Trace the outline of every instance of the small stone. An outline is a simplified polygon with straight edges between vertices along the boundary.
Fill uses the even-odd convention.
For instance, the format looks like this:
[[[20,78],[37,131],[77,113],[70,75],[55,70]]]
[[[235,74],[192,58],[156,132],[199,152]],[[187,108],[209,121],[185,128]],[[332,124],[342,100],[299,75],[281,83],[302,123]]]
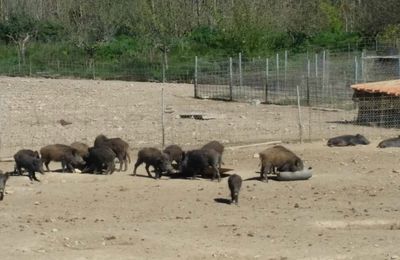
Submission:
[[[58,229],[54,228],[52,230],[53,233],[58,232]]]
[[[392,255],[390,259],[399,259],[400,257],[396,255]]]
[[[113,235],[105,237],[105,240],[114,240],[117,238]]]
[[[40,203],[41,202],[38,201],[34,202],[34,205],[40,205]]]
[[[297,203],[295,203],[294,207],[297,208],[299,208],[299,204]]]

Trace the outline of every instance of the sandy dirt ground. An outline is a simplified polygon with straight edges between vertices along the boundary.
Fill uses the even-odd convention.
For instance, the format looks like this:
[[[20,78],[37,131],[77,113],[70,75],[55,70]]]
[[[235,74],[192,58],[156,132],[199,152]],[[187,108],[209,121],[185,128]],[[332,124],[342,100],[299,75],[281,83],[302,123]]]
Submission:
[[[400,148],[376,149],[378,140],[372,140],[371,145],[341,148],[328,148],[323,141],[300,144],[284,144],[304,159],[306,166],[313,166],[313,177],[307,181],[262,183],[258,180],[259,160],[253,155],[268,147],[264,146],[227,150],[224,155],[224,168],[233,169],[226,174],[238,173],[245,179],[240,196],[239,206],[222,203],[230,197],[226,177],[220,183],[204,179],[192,180],[163,178],[159,180],[148,178],[142,165],[138,170],[138,176],[131,176],[133,163],[126,172],[117,172],[112,175],[95,175],[52,172],[37,176],[42,182],[31,183],[26,176],[12,176],[7,183],[5,199],[0,202],[0,259],[277,259],[400,259]],[[74,104],[68,103],[60,92],[52,92],[51,85],[57,86],[66,93],[69,87],[79,89],[89,81],[0,78],[3,94],[1,105],[8,112],[2,120],[2,155],[9,155],[21,147],[32,148],[55,141],[66,143],[78,140],[91,142],[96,134],[103,131],[110,136],[120,135],[127,139],[132,147],[131,155],[134,162],[138,147],[159,143],[158,132],[151,127],[158,128],[159,115],[151,114],[158,108],[148,103],[160,96],[160,86],[137,87],[137,93],[146,92],[127,109],[128,97],[120,104],[114,99],[109,107],[117,109],[118,117],[113,110],[109,116],[118,118],[108,121],[103,119],[106,109],[99,106],[98,111],[95,104],[104,105],[106,86],[112,86],[113,92],[126,97],[131,83],[113,82],[90,82],[98,85],[98,89],[83,88],[80,99],[67,98]],[[186,121],[175,120],[176,135],[167,139],[190,149],[209,139],[225,140],[226,147],[245,142],[245,133],[235,135],[221,127],[238,122],[241,116],[257,121],[262,119],[256,113],[256,107],[249,104],[238,104],[190,99],[191,89],[182,90],[180,86],[172,86],[166,90],[170,105],[177,111],[186,108],[223,111],[224,117],[213,122],[196,120]],[[278,128],[277,124],[258,125],[248,121],[248,131],[256,136],[248,141],[280,139],[280,135],[267,132],[271,137],[262,139],[258,131]],[[35,112],[41,103],[43,114],[31,119],[20,111],[22,104],[9,99],[21,100],[29,89],[31,95],[44,95],[44,99],[27,98],[27,109]],[[63,128],[55,123],[61,116],[74,123]],[[7,172],[13,169],[13,162],[1,162],[0,169]],[[211,131],[194,131],[208,128],[220,129],[214,139]],[[60,168],[60,164],[52,162],[49,167],[54,170]],[[85,99],[86,111],[79,110],[81,101]],[[276,106],[277,113],[289,108]],[[58,104],[46,102],[60,97]],[[99,112],[99,119],[89,117]],[[8,140],[10,136],[23,139]],[[235,143],[233,137],[243,138]],[[297,131],[288,124],[289,131]],[[57,113],[56,106],[64,108]],[[120,123],[133,118],[138,120]],[[101,96],[96,99],[93,91]],[[239,126],[244,132],[247,126]],[[83,128],[75,127],[82,122]],[[45,86],[45,95],[41,83]]]

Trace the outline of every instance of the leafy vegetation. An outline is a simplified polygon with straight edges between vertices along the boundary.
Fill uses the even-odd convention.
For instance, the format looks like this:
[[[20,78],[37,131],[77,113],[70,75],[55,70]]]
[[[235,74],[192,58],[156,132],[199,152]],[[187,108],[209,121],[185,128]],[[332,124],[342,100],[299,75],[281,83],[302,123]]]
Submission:
[[[152,68],[156,71],[148,79],[160,79],[164,70],[175,70],[179,73],[189,74],[194,55],[212,58],[237,55],[240,51],[246,57],[268,56],[283,50],[288,50],[293,54],[321,48],[336,48],[350,45],[362,48],[363,38],[379,37],[386,41],[400,37],[400,0],[366,0],[362,1],[342,0],[305,0],[301,1],[281,0],[273,0],[269,1],[255,0],[244,1],[240,0],[223,1],[209,0],[122,0],[118,1],[108,0],[0,0],[0,73],[7,73],[17,71],[24,74],[51,68],[51,64],[56,64],[60,74],[60,64],[81,64],[85,69],[85,76],[96,74],[95,68],[101,64],[108,64],[110,71],[98,69],[97,74],[105,73],[107,77],[112,77],[112,70],[134,70]]]

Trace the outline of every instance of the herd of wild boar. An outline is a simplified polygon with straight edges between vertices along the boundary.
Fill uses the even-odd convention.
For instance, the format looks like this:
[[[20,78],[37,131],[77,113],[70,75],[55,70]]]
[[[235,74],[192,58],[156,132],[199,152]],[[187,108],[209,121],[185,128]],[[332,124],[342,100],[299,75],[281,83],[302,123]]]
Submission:
[[[31,181],[39,181],[34,173],[38,172],[44,174],[43,164],[48,172],[50,162],[61,162],[61,172],[74,172],[77,168],[81,173],[106,174],[112,174],[115,170],[115,160],[119,161],[119,171],[127,171],[131,159],[129,153],[129,144],[120,138],[108,138],[104,135],[98,135],[92,147],[80,142],[75,142],[70,145],[58,144],[47,145],[41,148],[40,152],[27,149],[20,150],[14,155],[15,165],[14,170],[11,174],[22,175],[24,169]],[[181,147],[175,144],[167,146],[163,151],[152,147],[146,147],[139,150],[132,175],[136,175],[137,169],[141,164],[145,164],[145,169],[149,177],[157,179],[163,175],[194,178],[198,175],[204,177],[211,176],[212,180],[216,179],[221,180],[220,170],[223,163],[222,158],[224,147],[219,141],[211,141],[200,148],[184,152]],[[259,153],[261,167],[260,172],[260,180],[268,182],[268,174],[286,173],[294,174],[305,169],[302,159],[288,149],[281,145],[275,145]],[[343,146],[366,145],[370,143],[363,135],[344,135],[328,139],[327,146]],[[228,177],[228,185],[231,195],[231,202],[237,204],[242,181],[241,175],[233,174]],[[379,143],[378,147],[382,148],[389,147],[400,147],[400,135],[399,137],[387,139]],[[5,183],[11,172],[3,174],[0,170],[0,201],[4,196]],[[154,178],[150,171],[150,165],[154,170]]]

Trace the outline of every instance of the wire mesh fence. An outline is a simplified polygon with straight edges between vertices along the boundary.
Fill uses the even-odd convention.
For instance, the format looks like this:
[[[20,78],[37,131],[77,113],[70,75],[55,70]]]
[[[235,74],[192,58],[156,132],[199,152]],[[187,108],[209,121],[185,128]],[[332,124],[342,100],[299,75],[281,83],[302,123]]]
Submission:
[[[274,109],[273,105],[282,105],[277,110],[279,115],[272,120],[274,125],[284,118],[287,126],[281,124],[278,135],[285,140],[312,140],[329,138],[335,135],[363,133],[374,138],[380,138],[385,136],[396,135],[396,130],[391,128],[398,128],[400,119],[398,115],[400,103],[400,98],[393,94],[381,94],[355,99],[351,84],[400,79],[400,57],[397,50],[389,46],[373,46],[373,49],[355,50],[349,50],[345,52],[337,52],[325,50],[315,53],[298,54],[291,56],[286,52],[277,54],[268,58],[246,58],[239,54],[233,58],[226,58],[221,61],[196,58],[195,97],[203,99],[218,99],[245,102],[270,104],[269,108]]]
[[[194,72],[194,67],[193,63],[187,64],[171,64],[167,66],[161,63],[143,64],[138,63],[132,60],[118,60],[114,62],[107,62],[87,61],[75,62],[59,60],[50,60],[27,60],[24,65],[16,60],[13,62],[0,62],[0,74],[10,76],[24,76],[35,77],[58,78],[77,78],[90,79],[113,80],[140,81],[163,82],[183,82],[187,83],[192,81]]]
[[[292,55],[284,52],[268,58],[238,56],[233,58],[215,59],[201,58],[193,59],[192,65],[175,67],[171,64],[167,71],[161,66],[136,68],[128,66],[124,69],[114,64],[45,62],[40,66],[27,64],[2,67],[1,72],[7,69],[12,76],[30,75],[57,78],[66,75],[99,79],[142,79],[158,81],[193,81],[195,86],[194,93],[200,99],[193,99],[193,85],[173,84],[136,83],[124,81],[78,80],[67,79],[0,78],[0,110],[2,114],[0,128],[0,155],[7,156],[22,148],[38,149],[42,146],[52,143],[69,143],[81,141],[91,144],[97,134],[103,133],[109,136],[118,136],[127,140],[133,148],[176,143],[188,148],[213,140],[219,140],[227,144],[240,144],[280,140],[285,141],[306,141],[326,139],[337,135],[362,133],[369,138],[376,139],[397,136],[400,123],[400,100],[397,96],[383,93],[355,95],[350,84],[400,78],[399,55],[381,55],[375,50],[349,50],[345,52],[324,51]],[[185,118],[180,115],[207,114],[210,120],[198,120],[193,117]],[[164,110],[162,106],[161,86],[165,86]],[[62,119],[70,121],[71,125],[63,126],[58,122]],[[232,100],[242,102],[221,102],[208,99]],[[167,72],[178,71],[176,76]]]
[[[218,140],[227,145],[235,145],[273,141],[309,141],[325,139],[338,135],[360,133],[373,140],[398,136],[398,127],[400,123],[400,115],[399,98],[382,96],[370,97],[358,96],[344,109],[317,106],[262,104],[255,102],[224,102],[206,99],[193,99],[193,85],[183,84],[167,84],[88,80],[56,79],[10,78],[1,77],[0,84],[2,90],[0,101],[0,156],[9,156],[23,148],[36,149],[49,144],[59,143],[70,144],[75,141],[81,141],[91,145],[98,134],[104,134],[110,137],[121,137],[127,141],[134,150],[147,146],[161,147],[173,143],[178,144],[187,149],[199,146],[211,140]],[[71,123],[65,126],[60,123],[61,119]],[[162,101],[162,88],[164,88],[164,101]]]
[[[198,98],[210,98],[237,101],[243,101],[257,99],[264,103],[277,104],[295,104],[297,99],[296,86],[300,86],[300,97],[302,105],[321,106],[336,108],[347,108],[351,103],[352,92],[350,85],[355,83],[395,79],[400,78],[400,55],[383,56],[373,55],[366,51],[337,52],[323,51],[313,54],[299,54],[289,57],[287,52],[268,58],[243,58],[240,54],[234,58],[227,58],[221,61],[211,61],[198,58],[196,80],[196,93]]]

